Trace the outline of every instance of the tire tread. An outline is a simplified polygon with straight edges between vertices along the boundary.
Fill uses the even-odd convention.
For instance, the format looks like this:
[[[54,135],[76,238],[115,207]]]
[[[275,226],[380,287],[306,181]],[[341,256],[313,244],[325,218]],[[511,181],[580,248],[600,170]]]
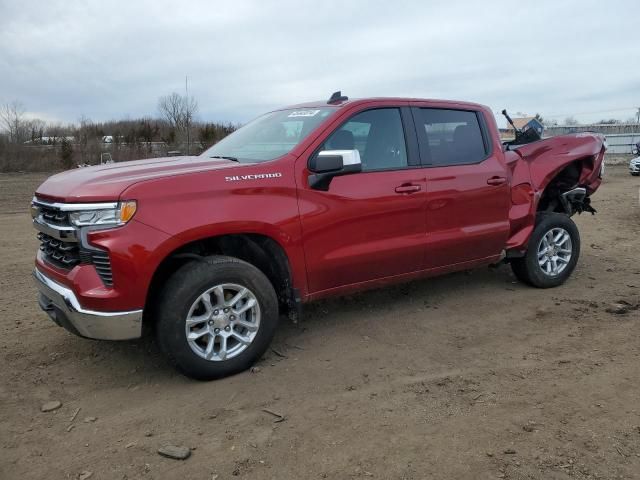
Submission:
[[[157,323],[156,334],[159,347],[172,365],[189,377],[201,380],[208,380],[225,377],[247,369],[261,357],[272,340],[278,321],[278,305],[276,293],[268,278],[258,269],[249,263],[234,257],[215,255],[199,258],[194,258],[179,268],[167,281],[163,287],[157,307]],[[223,362],[213,362],[202,359],[192,352],[185,339],[183,322],[186,311],[192,304],[191,298],[208,284],[227,282],[225,276],[234,278],[233,282],[245,281],[251,284],[252,290],[260,302],[261,322],[258,335],[247,349],[236,357]]]
[[[570,217],[565,214],[552,212],[539,213],[536,219],[536,225],[530,237],[526,253],[523,257],[511,260],[511,267],[513,272],[517,279],[531,286],[539,288],[552,288],[563,284],[571,275],[578,261],[580,252],[580,237],[578,229],[576,225]],[[538,264],[537,253],[537,246],[543,234],[555,227],[562,227],[569,233],[572,243],[572,256],[570,262],[560,275],[556,277],[549,277],[542,273]]]

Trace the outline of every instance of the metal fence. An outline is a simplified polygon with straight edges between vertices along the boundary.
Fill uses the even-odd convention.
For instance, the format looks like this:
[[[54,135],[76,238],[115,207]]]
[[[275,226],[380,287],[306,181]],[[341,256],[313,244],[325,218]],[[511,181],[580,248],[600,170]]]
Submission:
[[[639,133],[629,134],[610,134],[606,135],[607,145],[607,152],[611,154],[631,154],[636,152],[636,145],[640,140],[640,131]]]
[[[607,152],[610,154],[630,154],[635,153],[635,144],[640,141],[640,125],[636,123],[628,123],[626,124],[597,124],[569,126],[554,126],[546,128],[544,134],[545,137],[574,133],[587,132],[591,132],[600,133],[606,136],[608,148]]]

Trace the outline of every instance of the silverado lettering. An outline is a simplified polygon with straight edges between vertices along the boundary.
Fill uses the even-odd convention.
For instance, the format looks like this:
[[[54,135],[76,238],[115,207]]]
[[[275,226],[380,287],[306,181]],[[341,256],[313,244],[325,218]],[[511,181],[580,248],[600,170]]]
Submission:
[[[282,173],[267,173],[263,174],[253,174],[234,176],[225,176],[225,181],[231,181],[250,180],[254,180],[266,178],[278,178],[282,177]]]

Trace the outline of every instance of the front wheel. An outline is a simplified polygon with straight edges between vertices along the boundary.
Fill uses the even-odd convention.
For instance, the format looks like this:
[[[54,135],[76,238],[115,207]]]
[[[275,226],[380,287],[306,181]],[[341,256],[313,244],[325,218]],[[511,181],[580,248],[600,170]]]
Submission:
[[[186,264],[171,276],[164,287],[158,307],[157,330],[158,343],[163,351],[184,374],[195,379],[208,380],[235,374],[248,368],[263,355],[272,340],[278,321],[278,302],[273,286],[264,274],[253,265],[232,257],[212,256]]]
[[[540,288],[551,288],[562,284],[569,278],[577,263],[580,252],[580,236],[576,225],[567,215],[558,213],[548,213],[539,215],[537,224],[530,238],[525,256],[511,260],[512,270],[518,279],[530,285]]]

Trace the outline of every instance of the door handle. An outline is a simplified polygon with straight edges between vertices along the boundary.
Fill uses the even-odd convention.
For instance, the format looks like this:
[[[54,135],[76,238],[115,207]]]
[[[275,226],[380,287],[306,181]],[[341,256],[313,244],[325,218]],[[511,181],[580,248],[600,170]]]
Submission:
[[[395,188],[395,192],[398,193],[405,194],[409,194],[417,192],[421,190],[421,186],[419,185],[410,184],[408,185],[402,185]]]
[[[488,179],[487,180],[487,184],[490,185],[501,185],[505,183],[506,182],[506,178],[504,177],[495,176]]]

